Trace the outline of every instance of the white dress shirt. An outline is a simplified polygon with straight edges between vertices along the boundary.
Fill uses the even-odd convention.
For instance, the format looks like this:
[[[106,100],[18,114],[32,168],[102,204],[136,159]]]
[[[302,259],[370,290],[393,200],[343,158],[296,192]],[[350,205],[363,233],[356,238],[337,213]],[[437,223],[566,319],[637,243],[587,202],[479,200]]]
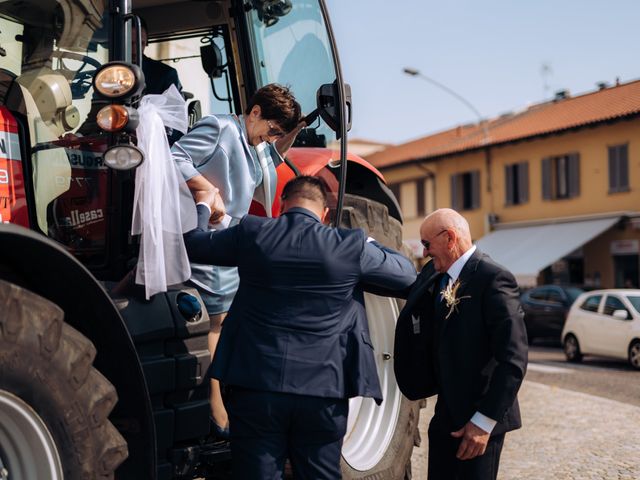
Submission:
[[[472,245],[466,252],[451,265],[447,272],[450,278],[449,281],[449,286],[457,280],[462,270],[466,263],[476,250],[476,245]],[[497,422],[497,421],[488,417],[477,411],[476,412],[471,419],[471,422],[486,432],[491,433]]]

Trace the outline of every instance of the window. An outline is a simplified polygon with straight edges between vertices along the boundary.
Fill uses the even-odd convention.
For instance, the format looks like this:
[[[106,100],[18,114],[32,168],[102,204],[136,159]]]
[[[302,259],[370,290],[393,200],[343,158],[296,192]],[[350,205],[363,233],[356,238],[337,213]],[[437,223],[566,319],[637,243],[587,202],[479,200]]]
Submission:
[[[547,300],[551,303],[559,304],[563,304],[564,302],[564,298],[560,291],[554,289],[550,289],[548,293]]]
[[[580,308],[587,311],[593,312],[597,312],[602,296],[600,295],[594,295],[589,297],[583,302],[583,303]]]
[[[576,153],[559,156],[543,158],[542,163],[542,196],[544,200],[559,199],[565,199],[577,197],[580,189],[579,155]]]
[[[636,312],[640,313],[640,296],[628,296],[627,298],[632,305],[636,311]]]
[[[453,209],[458,210],[470,210],[480,208],[480,171],[476,170],[463,173],[455,174],[451,176],[451,204]]]
[[[609,295],[606,299],[603,311],[604,315],[612,315],[617,310],[625,310],[627,317],[627,319],[631,318],[628,310],[622,301],[617,297]]]
[[[426,212],[425,199],[425,179],[416,180],[416,188],[417,210],[417,216],[421,217],[425,216]]]
[[[517,205],[526,203],[529,199],[529,181],[528,162],[521,162],[505,166],[505,192],[506,196],[505,201],[506,205]]]
[[[628,145],[626,144],[608,147],[609,184],[609,193],[628,191],[629,189],[629,177],[628,154]]]

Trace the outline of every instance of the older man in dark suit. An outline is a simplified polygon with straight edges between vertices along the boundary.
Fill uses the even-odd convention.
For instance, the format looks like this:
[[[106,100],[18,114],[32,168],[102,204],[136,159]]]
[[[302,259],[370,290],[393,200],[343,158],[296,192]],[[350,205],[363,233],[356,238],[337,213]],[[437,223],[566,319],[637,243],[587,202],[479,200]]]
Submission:
[[[395,356],[395,372],[401,391],[411,400],[438,394],[438,399],[429,429],[429,480],[487,480],[496,478],[505,432],[519,428],[521,424],[517,393],[525,374],[527,362],[527,341],[517,284],[512,274],[479,251],[472,243],[468,222],[452,209],[440,209],[427,216],[421,226],[420,233],[425,253],[433,259],[425,267],[414,284],[396,325]]]
[[[217,232],[204,232],[209,213],[203,205],[198,205],[201,231],[192,232],[184,237],[192,261],[239,267],[240,285],[224,324],[210,373],[231,389],[226,403],[229,411],[234,478],[241,479],[281,478],[285,459],[290,458],[296,479],[340,479],[340,452],[346,428],[349,396],[366,396],[381,401],[381,393],[367,324],[362,305],[357,300],[359,283],[395,290],[408,288],[415,281],[415,270],[411,262],[398,253],[367,239],[363,231],[329,228],[322,223],[327,213],[325,192],[322,183],[315,177],[298,177],[287,184],[282,192],[283,214],[277,219],[245,216],[237,226]]]

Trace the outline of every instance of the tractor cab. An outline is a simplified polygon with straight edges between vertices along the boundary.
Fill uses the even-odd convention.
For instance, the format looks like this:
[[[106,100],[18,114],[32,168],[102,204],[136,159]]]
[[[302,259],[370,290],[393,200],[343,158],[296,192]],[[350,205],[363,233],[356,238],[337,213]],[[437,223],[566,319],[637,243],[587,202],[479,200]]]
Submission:
[[[289,85],[302,107],[307,124],[277,172],[276,199],[287,180],[299,174],[320,175],[331,189],[332,224],[363,228],[380,242],[401,249],[400,209],[380,173],[365,161],[347,152],[346,139],[351,117],[350,89],[343,81],[324,0],[4,0],[0,2],[0,364],[0,477],[21,479],[96,478],[153,479],[224,478],[228,473],[229,447],[214,440],[209,432],[207,314],[197,290],[190,284],[173,285],[147,300],[139,290],[126,288],[138,255],[139,238],[131,232],[137,167],[151,161],[137,145],[138,108],[145,95],[157,94],[166,72],[186,103],[189,127],[208,114],[242,114],[252,93],[269,82]],[[364,295],[385,403],[378,407],[372,399],[352,399],[343,452],[343,478],[405,478],[417,427],[418,405],[401,396],[392,369],[393,330],[399,307],[395,299]],[[269,208],[256,194],[251,213],[278,215],[278,201]],[[167,130],[170,143],[181,134]]]

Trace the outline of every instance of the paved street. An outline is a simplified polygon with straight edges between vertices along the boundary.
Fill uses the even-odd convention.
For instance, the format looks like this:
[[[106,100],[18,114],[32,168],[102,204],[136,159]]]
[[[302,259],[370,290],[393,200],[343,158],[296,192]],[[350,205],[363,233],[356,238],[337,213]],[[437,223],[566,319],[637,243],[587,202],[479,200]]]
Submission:
[[[501,463],[499,480],[638,480],[640,476],[640,372],[631,371],[622,363],[593,360],[578,366],[564,363],[558,350],[534,347],[531,352],[531,365],[524,384],[519,395],[524,425],[522,429],[507,435]],[[414,450],[413,465],[414,479],[426,479],[426,462],[428,445],[426,431],[436,400],[430,400],[426,409],[421,412],[420,427],[423,440],[422,446]]]

